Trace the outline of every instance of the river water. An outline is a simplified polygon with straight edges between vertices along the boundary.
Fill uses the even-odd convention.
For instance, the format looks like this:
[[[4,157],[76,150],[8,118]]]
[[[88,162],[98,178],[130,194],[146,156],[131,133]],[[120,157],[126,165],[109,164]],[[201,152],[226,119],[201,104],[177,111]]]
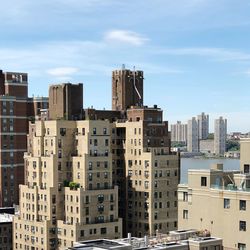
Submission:
[[[239,170],[240,166],[240,162],[239,159],[226,159],[228,158],[222,159],[217,159],[191,158],[181,158],[181,179],[180,183],[187,183],[187,179],[188,169],[209,169],[212,164],[219,163],[223,163],[225,171],[226,170]]]

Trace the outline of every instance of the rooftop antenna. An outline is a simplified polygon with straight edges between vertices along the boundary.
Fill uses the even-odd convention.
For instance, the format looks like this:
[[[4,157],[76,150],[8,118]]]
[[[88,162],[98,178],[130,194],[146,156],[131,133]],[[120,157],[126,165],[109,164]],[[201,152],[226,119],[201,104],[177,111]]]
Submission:
[[[133,76],[134,80],[133,78],[134,82],[134,87],[138,95],[139,99],[139,106],[141,106],[141,99],[142,99],[140,94],[136,86],[136,79],[135,78],[136,74],[135,69],[135,65],[133,68]]]

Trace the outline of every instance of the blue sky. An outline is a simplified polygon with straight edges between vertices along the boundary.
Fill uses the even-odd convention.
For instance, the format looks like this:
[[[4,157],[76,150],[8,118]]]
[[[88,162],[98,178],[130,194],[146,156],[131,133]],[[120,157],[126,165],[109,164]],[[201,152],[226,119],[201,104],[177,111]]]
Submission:
[[[132,0],[123,1],[113,0],[45,0],[41,1],[27,0],[11,0],[1,3],[0,28],[0,67],[5,71],[29,72],[29,95],[47,96],[49,84],[65,82],[84,82],[84,106],[109,109],[111,105],[111,71],[120,68],[122,64],[131,69],[135,65],[137,69],[144,70],[145,80],[144,86],[145,104],[149,105],[158,104],[164,111],[164,118],[172,123],[178,120],[185,121],[203,111],[210,114],[211,131],[213,127],[213,119],[221,115],[228,119],[228,131],[250,132],[250,31],[250,2],[246,0]]]

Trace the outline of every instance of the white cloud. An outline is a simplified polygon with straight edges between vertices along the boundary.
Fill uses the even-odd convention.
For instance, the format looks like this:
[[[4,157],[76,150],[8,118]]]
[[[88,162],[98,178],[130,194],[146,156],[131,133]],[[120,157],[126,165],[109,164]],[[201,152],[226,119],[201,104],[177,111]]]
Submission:
[[[60,67],[58,68],[49,69],[47,72],[47,73],[53,76],[60,77],[67,77],[77,72],[78,72],[78,68],[70,67]]]
[[[250,69],[247,70],[242,73],[245,74],[249,76],[250,76]]]
[[[146,38],[140,34],[137,33],[132,31],[124,30],[111,30],[105,34],[104,39],[109,42],[120,42],[128,44],[133,45],[139,46],[144,44],[144,43],[150,39]]]
[[[193,47],[189,48],[159,48],[154,51],[154,53],[158,54],[162,54],[180,56],[200,56],[211,57],[219,61],[249,61],[250,59],[250,54],[242,52],[237,50],[233,50],[221,48],[205,47]]]

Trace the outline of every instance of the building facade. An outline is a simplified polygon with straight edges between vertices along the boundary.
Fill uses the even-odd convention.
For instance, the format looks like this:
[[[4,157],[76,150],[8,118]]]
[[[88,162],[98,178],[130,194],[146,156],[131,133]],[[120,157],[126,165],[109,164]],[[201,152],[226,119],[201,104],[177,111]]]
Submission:
[[[49,118],[52,120],[60,119],[73,120],[78,120],[82,118],[83,100],[83,84],[79,83],[79,84],[64,83],[66,84],[51,85],[49,88]]]
[[[199,136],[198,123],[195,117],[194,117],[190,120],[188,120],[187,133],[188,140],[187,141],[187,151],[190,152],[199,152]]]
[[[215,119],[214,128],[214,153],[217,155],[224,155],[224,154],[226,150],[226,146],[227,130],[227,119],[223,119],[223,117],[218,118],[220,119]]]
[[[30,132],[28,138],[29,146],[28,151],[25,155],[25,185],[20,185],[20,214],[14,218],[14,249],[37,249],[41,250],[64,249],[73,245],[73,242],[86,239],[94,239],[102,237],[109,238],[122,236],[122,221],[118,217],[118,189],[112,185],[112,157],[110,149],[111,137],[111,126],[109,121],[77,121],[55,120],[53,121],[37,121],[30,126]]]
[[[176,124],[172,124],[171,127],[171,141],[173,142],[177,142],[184,143],[186,146],[187,142],[187,129],[188,125],[186,124],[181,124],[181,121],[177,121],[177,123]]]
[[[120,212],[123,219],[125,233],[130,233],[134,236],[154,235],[157,229],[160,232],[166,232],[177,228],[177,186],[179,182],[180,168],[179,155],[170,152],[171,142],[167,122],[162,121],[162,112],[159,108],[133,107],[127,110],[127,120],[123,122],[116,122],[114,126],[119,136],[114,140],[120,140],[120,148],[118,151],[120,164],[114,165],[114,179],[118,181],[117,184],[121,183],[120,189],[123,190],[123,199],[120,207],[126,208]]]
[[[15,210],[14,208],[0,208],[0,247],[4,250],[11,250],[13,249],[12,240],[13,242],[12,235],[13,235],[12,230],[13,218]]]
[[[241,148],[240,171],[223,171],[223,164],[215,164],[210,170],[189,170],[188,175],[188,185],[179,185],[178,192],[178,207],[179,205],[178,215],[179,229],[196,228],[202,230],[206,229],[210,231],[212,235],[216,235],[223,239],[224,249],[228,250],[239,249],[249,249],[250,245],[250,241],[248,235],[250,220],[249,210],[250,206],[250,177],[249,173],[250,159],[250,139],[243,139],[241,142]]]
[[[0,145],[1,149],[0,158],[0,207],[12,206],[14,204],[18,204],[19,200],[19,191],[18,193],[19,184],[24,184],[24,165],[23,156],[27,149],[27,143],[28,121],[34,114],[38,112],[37,106],[34,105],[34,98],[28,98],[28,76],[26,73],[10,72],[4,72],[0,71],[0,120],[1,128]],[[39,101],[37,99],[35,103],[48,103],[48,100]]]
[[[128,108],[132,106],[142,106],[143,104],[143,71],[132,71],[124,68],[120,70],[116,70],[112,72],[112,110],[117,110],[121,111],[124,110],[124,111]]]
[[[166,232],[177,229],[177,187],[180,176],[180,156],[170,151],[171,139],[167,121],[162,121],[162,110],[155,105],[151,108],[143,105],[143,71],[120,70],[114,71],[112,85],[117,91],[113,92],[112,100],[116,100],[112,110],[101,110],[87,109],[78,111],[71,107],[72,103],[64,93],[63,86],[50,86],[50,94],[49,121],[41,120],[29,125],[28,150],[25,156],[25,185],[20,186],[20,215],[15,217],[14,242],[14,249],[23,249],[31,247],[38,250],[45,250],[64,249],[72,246],[74,242],[89,239],[121,237],[123,233],[130,233],[134,236],[152,235],[157,232]],[[66,110],[75,110],[71,115],[62,116]],[[77,102],[82,103],[82,93],[76,92],[80,95],[76,97]],[[67,108],[59,107],[60,103],[66,104]],[[74,85],[68,84],[69,90]]]
[[[198,131],[199,129],[198,134],[199,140],[204,140],[208,138],[209,130],[209,115],[206,115],[203,111],[200,116],[199,114],[197,117],[198,125]]]

